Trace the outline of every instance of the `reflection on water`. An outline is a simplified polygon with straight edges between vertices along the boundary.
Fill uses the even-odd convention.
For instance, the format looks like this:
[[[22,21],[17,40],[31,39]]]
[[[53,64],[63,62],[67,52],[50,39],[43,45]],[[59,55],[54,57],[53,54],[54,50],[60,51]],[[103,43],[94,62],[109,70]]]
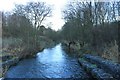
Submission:
[[[70,57],[66,55],[66,54],[62,49],[61,44],[59,44],[53,48],[49,49],[44,49],[44,51],[38,53],[36,58],[29,59],[25,59],[19,62],[20,63],[16,66],[11,67],[8,71],[6,75],[7,78],[84,78],[88,76],[83,70],[78,63],[77,60]]]
[[[37,59],[42,63],[46,63],[59,62],[64,62],[65,58],[64,54],[65,54],[63,50],[62,49],[61,44],[60,44],[55,47],[51,49],[45,49],[44,51],[37,54]]]

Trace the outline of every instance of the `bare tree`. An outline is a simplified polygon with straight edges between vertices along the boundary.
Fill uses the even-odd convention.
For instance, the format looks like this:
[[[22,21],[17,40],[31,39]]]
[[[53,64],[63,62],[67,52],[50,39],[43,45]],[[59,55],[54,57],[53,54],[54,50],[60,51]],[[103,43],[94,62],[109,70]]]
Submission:
[[[42,22],[47,18],[45,17],[50,17],[52,12],[52,8],[44,3],[45,2],[30,2],[28,3],[26,4],[28,5],[16,5],[16,8],[14,9],[15,13],[17,13],[19,15],[24,15],[31,20],[31,22],[35,23],[34,24],[34,27],[37,29],[41,26]]]
[[[120,1],[118,2],[117,3],[118,8],[117,6],[118,13],[119,17],[120,15]]]
[[[38,29],[41,25],[41,24],[45,19],[46,17],[50,17],[51,15],[52,10],[51,7],[47,6],[44,2],[32,2],[28,3],[25,7],[25,9],[27,13],[27,15],[30,19],[30,20],[34,21],[34,26]]]
[[[66,37],[68,41],[71,40],[82,42],[94,45],[95,49],[97,46],[101,46],[104,45],[104,42],[108,43],[113,40],[112,38],[116,39],[116,38],[112,36],[112,35],[116,34],[115,31],[112,30],[115,28],[109,27],[114,24],[116,27],[116,14],[120,12],[119,7],[119,1],[118,3],[114,2],[82,2],[78,0],[79,1],[73,1],[71,4],[70,2],[64,12],[64,15],[63,15],[66,22],[62,29],[64,34],[65,34],[65,39]],[[105,37],[108,36],[110,37]],[[111,35],[109,35],[110,33]],[[107,29],[108,28],[110,29]]]
[[[16,8],[14,10],[15,14],[18,15],[24,16],[32,22],[34,30],[32,30],[34,31],[30,33],[34,33],[34,38],[33,36],[34,42],[33,40],[34,44],[34,47],[37,47],[37,42],[38,38],[39,34],[38,36],[40,29],[39,31],[41,24],[42,26],[42,23],[46,18],[51,16],[52,10],[51,6],[50,6],[43,2],[30,2],[25,5],[16,5]]]

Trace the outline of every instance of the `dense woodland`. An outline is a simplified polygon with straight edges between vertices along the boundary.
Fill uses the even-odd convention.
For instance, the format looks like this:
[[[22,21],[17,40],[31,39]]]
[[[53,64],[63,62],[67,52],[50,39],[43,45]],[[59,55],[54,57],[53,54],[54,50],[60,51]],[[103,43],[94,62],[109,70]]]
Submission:
[[[117,16],[120,16],[120,2],[81,2],[77,1],[79,2],[72,2],[68,4],[66,8],[63,12],[64,20],[65,18],[65,23],[61,31],[61,34],[59,35],[63,35],[65,36],[61,36],[63,40],[67,40],[69,42],[78,42],[78,45],[79,43],[82,48],[83,46],[86,52],[87,50],[87,53],[94,53],[109,59],[113,59],[114,58],[110,56],[113,56],[119,60],[120,60],[120,55],[118,51],[118,46],[117,44],[119,43],[118,36],[118,31],[119,23],[120,23],[118,19],[117,20]]]
[[[18,40],[18,43],[14,44],[13,46],[13,44],[10,46],[17,47],[22,47],[24,46],[27,51],[26,52],[35,50],[41,46],[38,44],[42,42],[40,42],[44,37],[46,40],[46,37],[48,41],[61,42],[65,43],[66,41],[69,45],[69,43],[73,42],[77,45],[81,47],[77,50],[79,50],[83,48],[85,50],[84,53],[94,53],[109,59],[112,59],[110,58],[109,58],[111,54],[115,56],[116,59],[116,56],[118,60],[120,59],[120,55],[118,51],[118,44],[119,42],[118,37],[118,33],[119,21],[116,16],[120,16],[120,2],[83,2],[75,1],[77,2],[72,2],[68,3],[65,9],[64,11],[63,9],[63,17],[65,21],[65,23],[62,28],[61,30],[55,31],[50,28],[45,28],[45,26],[41,24],[44,20],[51,16],[52,12],[52,7],[42,2],[30,2],[26,5],[16,5],[15,9],[12,11],[14,12],[6,13],[3,12],[2,16],[3,25],[2,23],[3,29],[3,39],[6,38],[14,38]],[[107,54],[107,58],[106,56]]]

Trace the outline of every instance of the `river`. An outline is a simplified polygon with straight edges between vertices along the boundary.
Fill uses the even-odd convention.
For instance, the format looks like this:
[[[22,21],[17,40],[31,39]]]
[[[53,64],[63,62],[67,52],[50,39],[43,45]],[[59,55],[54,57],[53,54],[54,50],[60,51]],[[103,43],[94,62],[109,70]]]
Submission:
[[[12,66],[7,72],[5,76],[7,78],[84,78],[82,79],[87,78],[89,77],[80,66],[79,63],[78,63],[76,58],[73,58],[67,55],[63,50],[61,46],[61,44],[56,45],[54,48],[52,48],[45,49],[41,52],[37,53],[36,57],[34,58],[21,60],[16,66]]]

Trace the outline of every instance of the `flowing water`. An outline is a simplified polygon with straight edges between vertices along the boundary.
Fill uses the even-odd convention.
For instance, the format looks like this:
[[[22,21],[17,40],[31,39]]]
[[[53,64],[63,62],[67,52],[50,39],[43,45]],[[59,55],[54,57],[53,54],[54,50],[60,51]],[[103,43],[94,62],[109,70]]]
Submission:
[[[35,58],[29,59],[25,59],[21,61],[15,66],[11,67],[7,72],[5,77],[8,78],[87,78],[88,76],[80,66],[76,59],[69,56],[64,52],[61,46],[61,44],[56,45],[54,48],[52,48],[44,49],[43,51],[38,53]]]

